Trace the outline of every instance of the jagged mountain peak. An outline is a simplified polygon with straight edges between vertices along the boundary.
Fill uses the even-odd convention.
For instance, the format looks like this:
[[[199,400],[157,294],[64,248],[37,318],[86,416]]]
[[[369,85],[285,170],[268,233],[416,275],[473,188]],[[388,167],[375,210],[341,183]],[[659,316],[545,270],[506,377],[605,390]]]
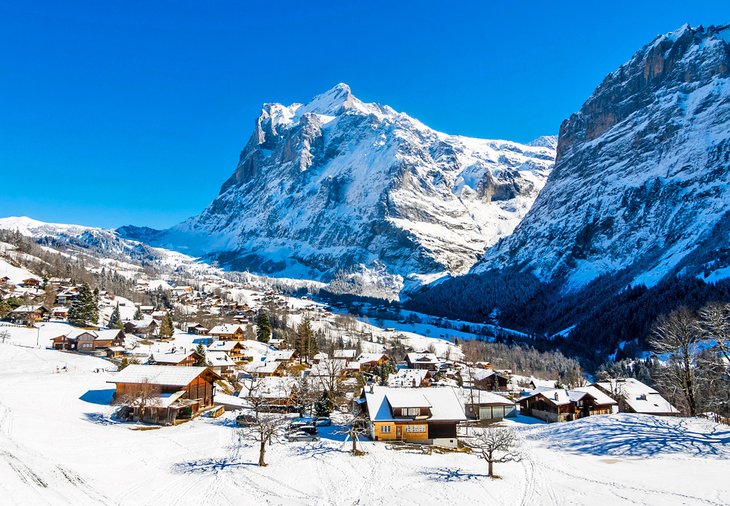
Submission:
[[[415,284],[447,272],[465,272],[489,244],[510,233],[529,208],[553,166],[554,150],[550,143],[530,146],[507,141],[494,141],[453,136],[434,131],[418,121],[387,106],[360,101],[345,84],[339,84],[305,104],[265,104],[232,176],[224,183],[218,196],[201,214],[157,236],[149,233],[139,239],[213,259],[232,269],[257,271],[264,274],[329,281],[356,266],[359,274],[369,270],[395,278],[387,286],[405,286],[408,276]],[[135,237],[135,229],[123,230]]]

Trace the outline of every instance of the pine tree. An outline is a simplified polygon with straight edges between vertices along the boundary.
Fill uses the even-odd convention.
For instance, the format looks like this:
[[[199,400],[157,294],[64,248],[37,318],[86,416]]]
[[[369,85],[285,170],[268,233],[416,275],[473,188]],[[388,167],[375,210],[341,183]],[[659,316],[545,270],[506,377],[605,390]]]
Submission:
[[[311,320],[306,316],[298,327],[295,344],[295,348],[300,357],[300,362],[303,358],[307,363],[318,353],[316,338],[311,326]]]
[[[74,301],[69,309],[68,319],[71,324],[79,326],[84,326],[90,324],[96,324],[98,321],[98,308],[95,296],[91,291],[87,283],[83,283],[79,289],[79,294],[76,300]]]
[[[262,310],[258,314],[256,319],[256,323],[257,327],[256,332],[257,340],[261,342],[268,343],[271,337],[272,329],[268,313]]]
[[[7,315],[12,309],[10,305],[6,300],[2,299],[0,299],[0,319],[5,318]]]
[[[319,399],[315,402],[315,415],[318,417],[329,417],[332,410],[332,403],[330,399],[327,391],[324,391]]]
[[[196,348],[195,350],[199,357],[195,362],[195,366],[207,366],[206,351],[206,350],[202,343],[199,343]]]
[[[136,309],[133,319],[136,321],[142,320],[144,317],[142,312],[141,311],[140,306],[137,306]]]
[[[121,320],[121,317],[119,309],[119,305],[117,304],[111,314],[108,324],[109,328],[122,329],[124,326]]]
[[[162,337],[171,337],[174,333],[174,327],[172,319],[169,313],[170,312],[166,312],[162,319],[160,326],[159,335]]]

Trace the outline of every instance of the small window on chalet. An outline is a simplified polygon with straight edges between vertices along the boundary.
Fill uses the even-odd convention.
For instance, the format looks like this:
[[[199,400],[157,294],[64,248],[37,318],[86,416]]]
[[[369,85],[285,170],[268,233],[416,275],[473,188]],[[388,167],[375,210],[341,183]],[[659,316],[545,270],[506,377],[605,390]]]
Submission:
[[[419,416],[420,414],[420,408],[403,408],[402,413],[403,411],[403,416]]]
[[[389,425],[385,425],[380,428],[381,433],[390,433],[391,431],[391,426]]]

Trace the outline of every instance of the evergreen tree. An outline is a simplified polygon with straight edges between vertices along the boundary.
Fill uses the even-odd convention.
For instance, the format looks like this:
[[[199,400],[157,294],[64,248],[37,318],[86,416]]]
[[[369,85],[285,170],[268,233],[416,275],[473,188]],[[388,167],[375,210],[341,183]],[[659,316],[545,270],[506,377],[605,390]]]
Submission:
[[[90,324],[95,325],[98,321],[98,308],[95,296],[91,291],[87,283],[83,283],[79,289],[79,294],[77,298],[72,304],[69,310],[68,320],[72,325],[82,326]]]
[[[268,343],[271,337],[272,329],[268,313],[262,310],[258,314],[256,320],[257,329],[256,330],[256,334],[257,340],[261,342]]]
[[[195,350],[199,357],[195,362],[195,366],[207,366],[206,351],[206,350],[202,343],[199,343],[196,348]]]
[[[315,415],[318,417],[329,417],[333,407],[327,391],[324,391],[319,399],[315,402]]]
[[[311,326],[311,320],[306,316],[298,327],[295,344],[295,348],[300,357],[300,361],[304,360],[308,363],[318,352],[318,348],[316,338]]]
[[[2,299],[0,299],[0,319],[5,318],[7,315],[12,309],[10,305],[6,300]]]
[[[162,319],[160,326],[159,335],[162,337],[171,337],[174,333],[174,327],[172,319],[170,313],[166,312]]]
[[[109,328],[120,329],[124,327],[123,323],[122,323],[119,309],[119,305],[117,304],[111,314],[108,324]]]
[[[137,306],[133,319],[136,321],[142,320],[144,317],[143,313],[141,311],[140,306]]]

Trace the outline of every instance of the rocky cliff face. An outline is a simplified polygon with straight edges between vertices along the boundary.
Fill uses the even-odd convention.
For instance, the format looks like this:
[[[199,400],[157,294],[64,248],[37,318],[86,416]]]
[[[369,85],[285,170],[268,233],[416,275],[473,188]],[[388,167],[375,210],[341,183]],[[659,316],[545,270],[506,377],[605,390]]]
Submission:
[[[417,284],[447,272],[460,274],[468,270],[488,246],[510,234],[531,206],[553,166],[555,138],[541,138],[528,146],[506,141],[480,140],[442,134],[389,107],[359,101],[345,84],[341,84],[303,105],[265,104],[233,175],[223,184],[220,193],[203,213],[161,234],[145,233],[155,244],[205,256],[235,270],[249,270],[270,275],[329,280],[338,275],[366,270],[399,278],[388,285]]]
[[[536,274],[542,281],[561,280],[569,288],[578,288],[600,275],[627,269],[633,281],[653,284],[670,273],[716,277],[728,266],[730,224],[730,27],[693,28],[685,26],[674,32],[659,36],[604,80],[582,107],[561,125],[555,167],[536,203],[512,235],[487,252],[483,261],[474,269],[476,273],[495,268],[518,267]]]

